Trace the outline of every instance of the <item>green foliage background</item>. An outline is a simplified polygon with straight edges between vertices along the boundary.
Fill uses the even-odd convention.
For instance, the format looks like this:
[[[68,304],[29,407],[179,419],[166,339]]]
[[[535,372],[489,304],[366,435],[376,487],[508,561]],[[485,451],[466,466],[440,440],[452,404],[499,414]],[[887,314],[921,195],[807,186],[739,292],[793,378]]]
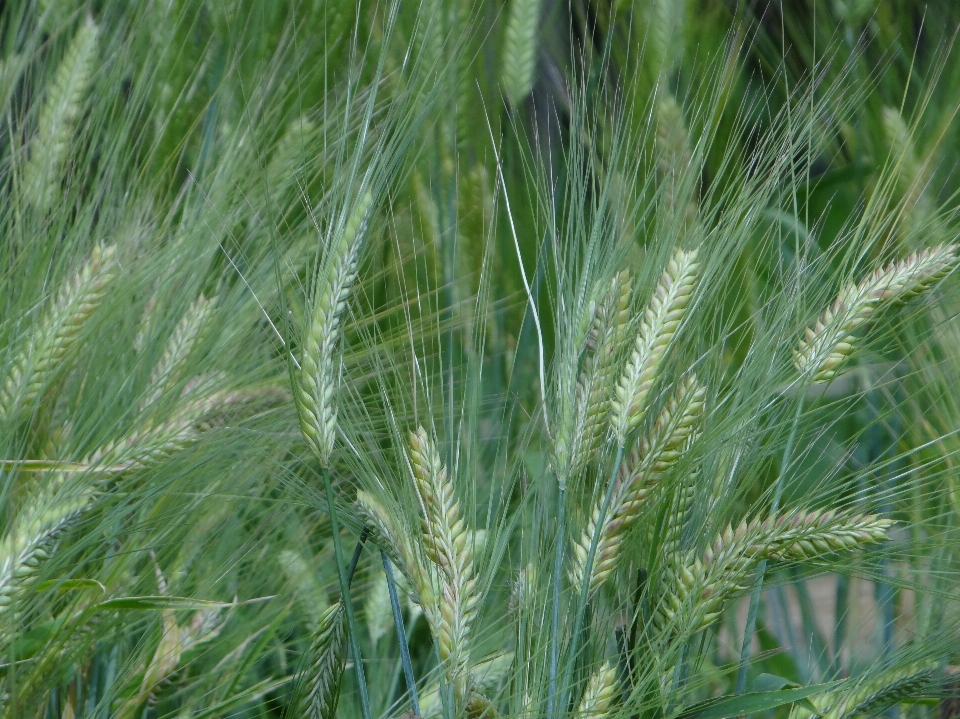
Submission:
[[[708,388],[708,420],[696,447],[702,470],[681,543],[701,550],[726,523],[766,514],[779,479],[785,506],[875,511],[898,522],[882,546],[769,569],[748,679],[770,673],[800,685],[894,686],[896,673],[931,666],[937,680],[848,714],[933,716],[957,689],[960,558],[958,287],[954,276],[869,328],[845,374],[828,384],[797,384],[790,351],[845,283],[908,253],[956,240],[960,5],[946,0],[801,0],[784,4],[722,0],[424,0],[414,3],[331,0],[90,2],[6,2],[0,11],[0,374],[5,380],[0,426],[0,602],[0,705],[9,717],[296,717],[292,700],[310,675],[310,637],[340,593],[321,468],[301,437],[294,394],[304,335],[328,249],[353,218],[361,188],[373,196],[357,283],[344,316],[337,445],[331,467],[347,555],[363,529],[353,506],[359,488],[379,495],[411,533],[420,511],[403,447],[418,424],[435,434],[472,534],[485,599],[471,647],[476,685],[499,715],[553,717],[546,707],[551,569],[558,517],[551,425],[569,387],[556,379],[587,306],[619,268],[630,269],[644,305],[675,246],[699,247],[702,280],[662,389],[692,367]],[[746,599],[731,598],[716,626],[658,649],[681,678],[661,692],[661,670],[640,670],[606,714],[690,717],[704,699],[734,694]],[[380,554],[369,541],[351,588],[373,714],[395,717],[409,708]],[[589,611],[586,650],[575,658],[578,688],[602,659],[624,662],[618,642],[642,614],[636,571],[662,547],[639,529],[630,534],[617,575]],[[425,717],[470,712],[439,701],[435,642],[415,602],[402,606]],[[605,447],[568,491],[569,536],[579,531],[605,485],[616,447]],[[71,320],[57,303],[91,257],[109,246],[116,254],[102,293]],[[872,635],[846,621],[863,585],[873,589],[877,617]],[[831,576],[830,630],[824,633],[808,585]],[[339,700],[340,716],[361,716],[355,672],[348,663]],[[40,558],[24,564],[22,546],[42,527]],[[666,501],[643,518],[655,530],[669,521]],[[766,715],[808,710],[775,698]]]

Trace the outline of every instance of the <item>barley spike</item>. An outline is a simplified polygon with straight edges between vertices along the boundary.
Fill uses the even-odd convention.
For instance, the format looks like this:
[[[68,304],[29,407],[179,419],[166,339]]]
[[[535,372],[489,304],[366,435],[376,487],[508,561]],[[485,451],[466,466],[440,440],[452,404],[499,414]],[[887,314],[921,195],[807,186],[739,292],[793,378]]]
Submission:
[[[649,393],[658,375],[661,361],[674,338],[696,285],[698,267],[696,249],[688,252],[677,249],[670,261],[641,320],[634,348],[616,388],[611,404],[612,428],[618,443],[625,446],[628,435],[642,423],[648,409]]]

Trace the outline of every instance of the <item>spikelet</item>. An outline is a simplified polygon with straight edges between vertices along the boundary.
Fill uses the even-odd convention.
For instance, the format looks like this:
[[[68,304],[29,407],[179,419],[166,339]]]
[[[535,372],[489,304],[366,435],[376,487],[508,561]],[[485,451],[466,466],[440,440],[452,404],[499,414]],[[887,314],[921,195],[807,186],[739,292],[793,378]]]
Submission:
[[[644,62],[651,77],[670,76],[679,58],[683,45],[684,0],[651,0],[647,40]]]
[[[677,249],[670,261],[641,320],[634,348],[615,390],[615,395],[611,402],[611,423],[614,434],[620,446],[625,446],[628,435],[642,423],[648,409],[650,390],[658,375],[661,361],[673,340],[695,288],[698,267],[696,249],[689,252]]]
[[[661,545],[661,556],[666,557],[674,557],[680,552],[684,521],[693,501],[695,495],[698,472],[694,471],[681,479],[672,498],[669,510],[665,519],[664,535]]]
[[[616,669],[605,662],[600,669],[592,675],[585,690],[577,711],[577,719],[600,719],[610,713],[614,699],[616,698],[618,686]]]
[[[929,693],[935,689],[936,675],[935,667],[929,663],[914,663],[907,666],[872,672],[858,679],[850,679],[835,689],[824,694],[815,696],[811,700],[822,719],[852,719],[856,717],[875,717],[894,704]],[[791,710],[790,719],[807,719],[814,716],[809,710],[798,704]]]
[[[848,550],[884,541],[893,521],[873,515],[854,515],[815,511],[811,512],[795,512],[764,520],[743,521],[736,529],[729,525],[701,555],[692,550],[665,568],[665,583],[667,590],[657,610],[656,620],[661,628],[672,624],[679,630],[694,632],[706,628],[718,617],[724,602],[732,593],[740,590],[750,571],[763,559],[812,559],[838,551]]]
[[[877,270],[857,284],[849,283],[811,329],[807,329],[794,354],[794,361],[801,374],[810,376],[813,382],[829,381],[837,376],[840,367],[855,350],[853,333],[884,305],[907,300],[926,291],[950,272],[957,263],[957,245],[945,245],[910,254],[907,258],[889,264],[886,268]]]
[[[473,561],[469,530],[459,515],[459,505],[455,498],[453,485],[433,443],[423,427],[418,427],[417,431],[410,434],[409,459],[423,511],[422,524],[426,554],[439,570],[439,594],[437,598],[435,634],[440,657],[447,676],[459,701],[468,697],[470,633],[478,612],[479,596]],[[432,612],[426,612],[429,620]]]
[[[626,270],[616,274],[601,303],[595,310],[586,342],[589,353],[577,382],[574,412],[574,449],[569,477],[575,477],[586,466],[601,444],[609,408],[609,399],[612,389],[612,382],[619,350],[627,336],[630,320],[631,278]]]
[[[82,463],[110,474],[147,468],[193,445],[209,427],[208,421],[211,414],[232,404],[247,401],[250,397],[244,392],[219,392],[184,403],[165,421],[146,425],[131,432],[120,439],[103,445],[83,459]]]
[[[317,125],[304,116],[290,123],[284,134],[277,143],[264,170],[265,177],[256,179],[247,198],[252,210],[259,213],[263,212],[268,201],[278,204],[281,212],[289,206],[287,193],[298,185],[298,177],[303,170],[305,159],[314,156],[312,142],[317,133]]]
[[[331,606],[324,612],[312,637],[308,655],[309,659],[299,679],[306,689],[298,698],[293,716],[315,719],[333,719],[336,714],[342,676],[345,664],[346,635],[343,606],[340,602]]]
[[[38,133],[31,143],[29,162],[24,169],[24,196],[41,215],[52,207],[56,200],[75,127],[90,83],[97,50],[98,28],[89,15],[72,40],[64,58],[57,70],[53,84],[40,111]]]
[[[62,367],[64,359],[76,343],[83,327],[102,299],[108,285],[116,273],[115,247],[95,247],[90,259],[82,268],[62,289],[56,303],[52,306],[31,336],[26,347],[20,351],[0,390],[0,420],[25,412],[38,398],[45,385],[49,384]]]
[[[692,151],[689,135],[681,108],[672,94],[664,92],[657,106],[657,125],[655,139],[655,149],[659,173],[664,186],[662,194],[664,204],[671,209],[675,209],[679,206],[682,178],[692,170]],[[695,200],[690,200],[684,209],[684,216],[687,221],[692,221],[697,215],[697,205]]]
[[[38,495],[31,497],[0,544],[0,618],[10,610],[25,583],[36,573],[41,563],[47,560],[54,552],[59,537],[76,522],[88,506],[92,496],[89,492],[52,494],[42,490]],[[5,639],[5,632],[0,631],[0,639]]]
[[[322,464],[327,465],[335,443],[337,410],[335,395],[339,384],[341,359],[339,353],[341,331],[340,320],[356,277],[361,247],[372,203],[372,194],[366,190],[354,207],[342,232],[334,237],[327,250],[316,286],[310,323],[304,338],[298,397],[301,430],[305,440]]]
[[[539,41],[538,34],[541,10],[541,0],[510,0],[509,12],[504,40],[501,73],[501,81],[507,100],[512,107],[518,107],[529,95],[533,87],[535,73],[539,52]]]
[[[377,544],[379,548],[385,552],[393,565],[398,568],[410,586],[419,595],[424,592],[428,597],[432,594],[430,585],[423,579],[424,573],[404,534],[398,527],[393,516],[379,500],[365,490],[358,490],[354,506],[357,513],[371,533],[371,540]],[[414,599],[419,603],[423,600],[418,596]]]
[[[704,406],[705,389],[692,377],[688,377],[680,384],[675,395],[660,414],[650,437],[644,440],[633,457],[622,463],[613,492],[607,517],[600,534],[591,571],[590,591],[594,593],[613,572],[620,558],[620,547],[628,530],[639,516],[644,502],[694,439]],[[574,586],[581,586],[592,540],[599,520],[601,504],[594,505],[590,520],[573,548],[570,576]]]
[[[140,407],[146,407],[158,400],[169,386],[174,383],[192,351],[201,340],[216,302],[216,298],[207,298],[201,295],[191,305],[181,319],[167,343],[160,360],[152,372],[146,398]]]
[[[929,169],[919,162],[910,131],[899,112],[895,108],[885,107],[882,112],[882,122],[892,161],[896,167],[899,188],[903,195],[903,208],[908,219],[928,214],[930,210],[929,200],[923,192],[929,179]]]

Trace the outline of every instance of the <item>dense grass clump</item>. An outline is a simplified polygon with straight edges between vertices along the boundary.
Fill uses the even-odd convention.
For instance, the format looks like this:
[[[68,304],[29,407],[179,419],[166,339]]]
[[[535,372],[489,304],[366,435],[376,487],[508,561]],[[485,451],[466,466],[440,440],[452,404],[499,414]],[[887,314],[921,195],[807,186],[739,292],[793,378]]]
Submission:
[[[547,3],[534,0],[399,3],[193,1],[134,3],[33,0],[0,8],[0,231],[0,712],[7,717],[152,719],[162,717],[662,719],[952,717],[960,684],[960,500],[957,164],[957,8],[904,2],[735,3],[724,0]]]

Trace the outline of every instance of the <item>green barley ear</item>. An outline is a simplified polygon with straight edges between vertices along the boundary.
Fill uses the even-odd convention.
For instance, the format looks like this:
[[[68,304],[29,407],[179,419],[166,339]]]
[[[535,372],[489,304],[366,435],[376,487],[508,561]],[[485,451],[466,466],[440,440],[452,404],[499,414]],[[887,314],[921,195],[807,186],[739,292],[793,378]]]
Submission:
[[[882,112],[882,122],[892,162],[896,165],[898,185],[903,197],[904,211],[908,217],[916,213],[925,214],[929,212],[928,199],[924,193],[930,174],[929,167],[918,159],[911,133],[899,112],[895,108],[885,107]]]
[[[335,441],[337,412],[336,393],[340,379],[341,364],[340,349],[341,329],[340,320],[356,278],[361,247],[372,205],[372,195],[369,190],[362,194],[339,235],[335,235],[324,256],[314,295],[310,323],[304,338],[297,395],[301,430],[306,442],[324,466],[328,465]]]
[[[91,79],[97,50],[98,28],[89,15],[74,37],[58,70],[40,112],[38,133],[31,143],[29,160],[24,170],[24,196],[41,215],[52,207],[57,197],[64,166],[68,157],[69,147]]]
[[[681,107],[671,93],[664,92],[657,106],[657,125],[655,137],[655,146],[658,170],[664,185],[662,195],[664,204],[671,209],[677,208],[680,200],[682,178],[689,172],[693,158],[689,135]],[[692,199],[684,209],[685,220],[691,221],[696,217],[697,209],[696,199]]]
[[[677,249],[671,259],[641,320],[633,351],[615,390],[615,395],[611,402],[612,431],[621,447],[626,445],[628,435],[642,423],[648,408],[650,390],[658,375],[662,358],[671,345],[696,285],[698,271],[697,250],[685,251]]]
[[[920,697],[936,689],[937,673],[935,667],[928,663],[911,665],[869,673],[859,680],[851,679],[841,684],[839,688],[813,698],[812,702],[823,719],[853,719],[857,717],[876,717],[888,708],[905,700]],[[796,704],[790,715],[790,719],[805,719],[813,715],[809,710]]]
[[[532,89],[539,51],[538,33],[541,10],[541,0],[510,0],[509,13],[504,40],[501,74],[501,82],[510,105],[516,108],[528,97]]]
[[[589,353],[579,376],[576,389],[574,447],[570,472],[570,477],[576,477],[590,460],[602,442],[609,406],[613,376],[621,346],[627,335],[630,322],[630,307],[632,284],[631,277],[626,270],[617,273],[600,304],[595,310],[586,342]]]
[[[252,186],[248,199],[249,204],[253,212],[262,213],[269,199],[278,204],[281,212],[289,206],[287,193],[297,186],[298,180],[304,169],[305,159],[313,156],[312,142],[317,135],[317,125],[305,117],[300,117],[289,125],[284,134],[277,143],[264,170],[264,177]]]
[[[621,546],[627,532],[639,516],[644,502],[657,487],[665,475],[676,463],[695,437],[704,406],[705,388],[693,377],[688,377],[679,386],[674,396],[660,414],[650,436],[643,441],[635,454],[622,464],[616,481],[606,522],[601,531],[597,545],[589,590],[594,593],[612,573],[621,557]],[[571,579],[574,586],[582,586],[583,574],[601,508],[599,503],[594,506],[590,521],[573,547]]]
[[[618,689],[616,669],[605,662],[600,669],[591,676],[580,703],[576,715],[578,719],[600,719],[610,713],[611,708],[616,697]]]
[[[400,570],[410,587],[418,593],[429,590],[422,579],[423,573],[403,532],[399,529],[393,516],[379,500],[365,490],[358,490],[354,506],[357,513],[371,533],[371,540],[386,553],[392,564]]]
[[[291,715],[313,719],[333,719],[336,713],[346,653],[346,636],[343,607],[341,603],[336,603],[324,611],[313,634],[308,652],[308,661],[301,673],[300,682],[305,689],[295,702],[295,710]]]
[[[90,259],[74,277],[63,287],[57,300],[32,334],[27,345],[17,356],[0,390],[0,420],[24,412],[38,399],[41,392],[63,369],[64,360],[79,338],[83,327],[104,296],[107,286],[116,274],[115,247],[95,247]]]
[[[21,511],[0,544],[0,618],[11,609],[24,585],[37,571],[40,565],[54,553],[59,538],[82,514],[88,506],[92,495],[88,491],[69,495],[42,491],[28,499],[28,504]],[[0,631],[0,641],[6,639],[5,632]]]
[[[892,525],[893,521],[874,515],[851,515],[827,512],[795,512],[764,520],[743,521],[736,529],[729,525],[701,555],[692,549],[681,557],[675,557],[665,568],[664,582],[666,590],[657,609],[655,619],[660,627],[670,626],[685,632],[695,632],[706,628],[718,618],[724,603],[730,595],[741,590],[756,564],[764,559],[814,559],[834,552],[855,549],[887,540],[886,530]]]
[[[850,283],[840,293],[837,298],[812,327],[807,329],[794,354],[795,365],[801,374],[808,376],[815,382],[829,381],[836,377],[840,368],[855,349],[854,332],[884,306],[909,299],[928,290],[951,271],[957,264],[957,245],[938,246],[912,254],[902,260],[890,263],[886,268],[877,270],[857,284]]]
[[[177,381],[178,376],[192,351],[201,341],[216,303],[216,298],[208,299],[201,294],[190,306],[174,330],[165,348],[160,360],[152,372],[146,397],[141,407],[146,407],[158,400],[169,386]]]
[[[438,567],[440,590],[435,615],[435,635],[441,660],[459,701],[468,697],[470,633],[478,612],[479,596],[470,540],[470,533],[460,514],[459,505],[454,496],[454,488],[433,442],[423,427],[418,427],[417,431],[410,434],[409,460],[422,508],[422,533],[427,557]]]

